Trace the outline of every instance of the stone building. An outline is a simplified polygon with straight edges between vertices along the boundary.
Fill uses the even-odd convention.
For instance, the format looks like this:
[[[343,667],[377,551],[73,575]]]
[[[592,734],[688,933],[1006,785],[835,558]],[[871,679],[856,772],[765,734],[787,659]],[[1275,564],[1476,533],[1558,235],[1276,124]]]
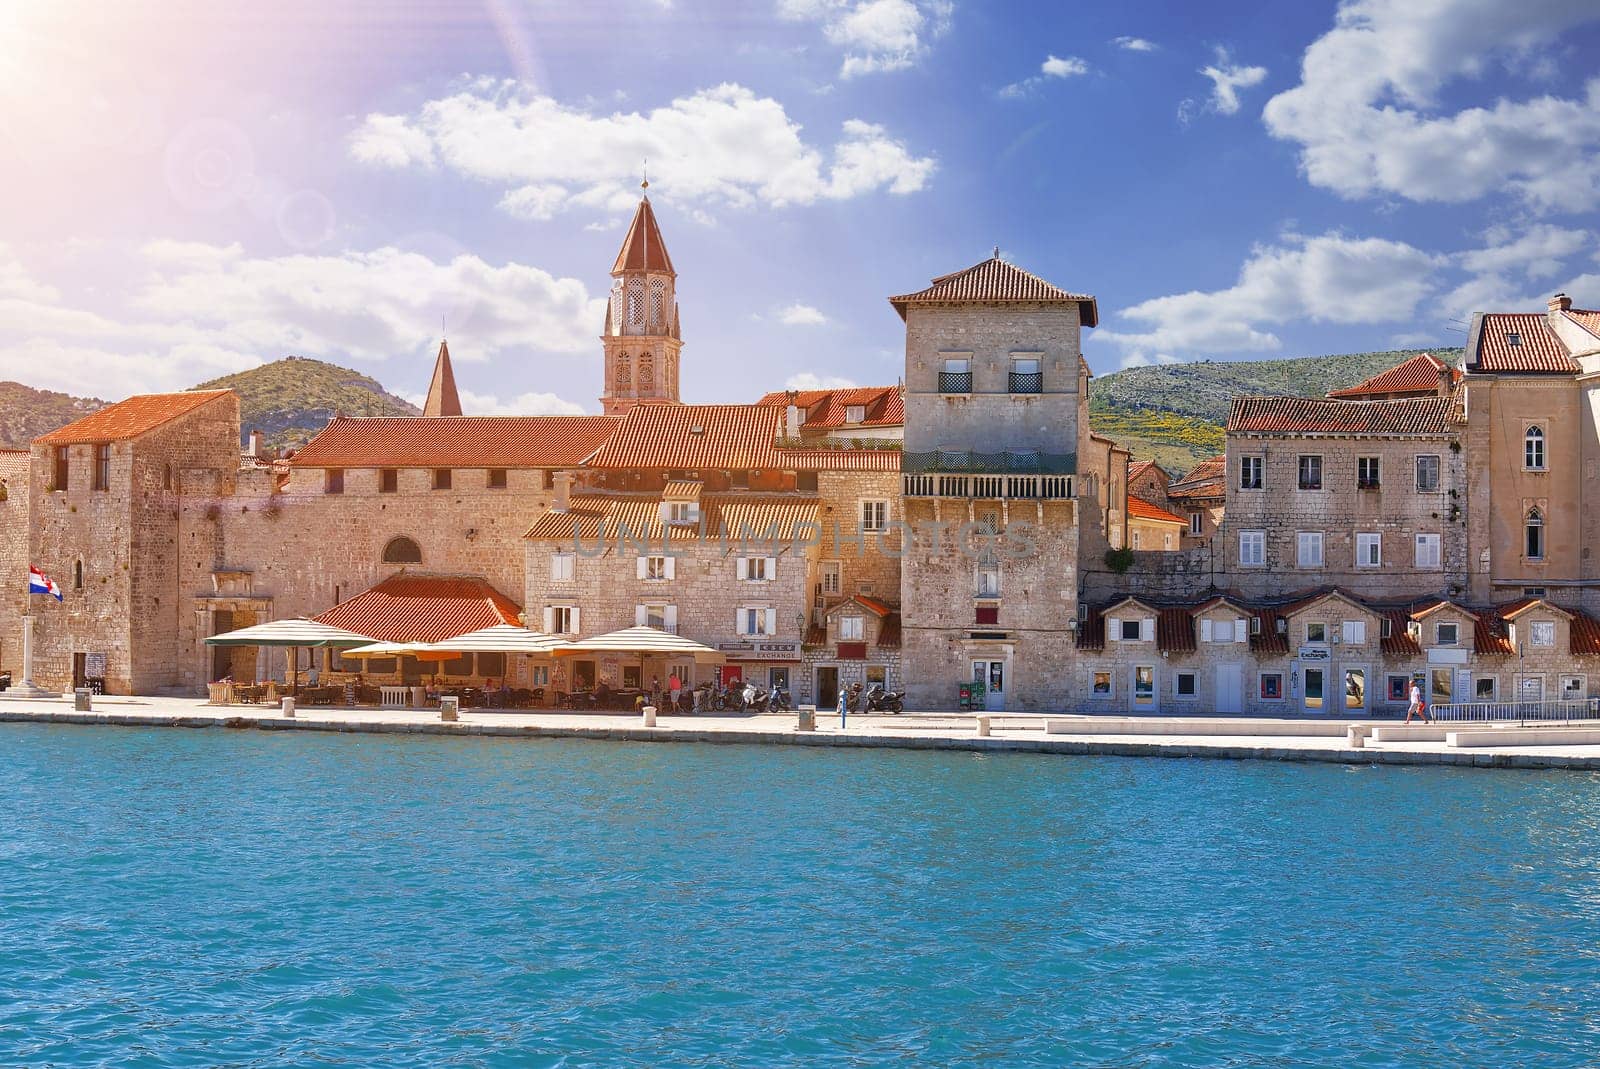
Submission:
[[[903,441],[905,422],[903,387],[894,386],[780,391],[765,394],[757,403],[785,407],[784,444],[792,446],[831,446],[868,445]]]
[[[906,325],[904,518],[911,539],[903,564],[903,642],[909,704],[915,708],[951,708],[961,683],[975,682],[988,709],[1061,708],[1071,691],[1072,629],[1077,626],[1081,562],[1101,558],[1111,544],[1120,544],[1127,491],[1127,451],[1091,434],[1087,414],[1088,368],[1081,355],[1081,330],[1098,322],[1095,298],[1063,290],[995,256],[965,270],[940,277],[922,290],[890,298]]]
[[[1167,486],[1167,508],[1188,518],[1181,548],[1192,549],[1209,546],[1222,524],[1225,513],[1227,456],[1218,456],[1201,461]]]
[[[1167,508],[1168,490],[1171,476],[1159,465],[1153,461],[1146,460],[1130,463],[1128,470],[1128,492],[1130,497],[1136,497],[1162,508]]]
[[[31,526],[29,480],[30,450],[0,449],[0,533],[0,574],[9,578],[0,589],[0,672],[9,671],[17,684],[22,682],[22,619],[29,609],[27,587],[21,578],[27,574],[29,545],[28,532]]]
[[[1431,353],[1421,353],[1354,386],[1329,391],[1327,397],[1339,400],[1363,400],[1368,401],[1450,396],[1463,378],[1462,371],[1447,364]]]
[[[1174,552],[1180,549],[1182,536],[1188,525],[1188,520],[1142,498],[1129,495],[1127,507],[1128,548],[1138,551]]]

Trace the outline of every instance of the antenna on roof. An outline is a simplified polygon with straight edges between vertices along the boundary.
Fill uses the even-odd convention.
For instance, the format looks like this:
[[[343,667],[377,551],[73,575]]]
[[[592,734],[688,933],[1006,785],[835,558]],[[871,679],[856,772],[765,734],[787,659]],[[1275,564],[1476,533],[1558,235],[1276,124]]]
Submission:
[[[993,248],[992,258],[996,259],[1000,259],[1000,248],[997,243]]]

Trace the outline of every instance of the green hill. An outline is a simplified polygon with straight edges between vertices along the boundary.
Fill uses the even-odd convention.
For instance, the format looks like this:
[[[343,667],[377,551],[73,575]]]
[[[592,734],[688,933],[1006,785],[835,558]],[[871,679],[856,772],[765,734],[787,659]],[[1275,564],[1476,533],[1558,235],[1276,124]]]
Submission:
[[[78,398],[62,393],[35,389],[16,382],[0,381],[0,447],[27,448],[34,439],[105,406],[107,402],[94,398]]]
[[[1279,395],[1321,397],[1331,390],[1360,382],[1425,350],[1451,363],[1459,363],[1463,350],[1437,348],[1257,361],[1218,362],[1212,361],[1130,368],[1091,380],[1090,407],[1093,428],[1131,448],[1136,459],[1152,459],[1177,475],[1200,460],[1222,451],[1226,418],[1233,397],[1247,395]]]
[[[335,413],[364,416],[421,414],[416,406],[386,391],[374,378],[327,362],[299,357],[290,357],[196,385],[195,389],[233,389],[241,399],[241,435],[247,437],[251,429],[261,430],[264,444],[273,448],[298,447],[323,428]]]

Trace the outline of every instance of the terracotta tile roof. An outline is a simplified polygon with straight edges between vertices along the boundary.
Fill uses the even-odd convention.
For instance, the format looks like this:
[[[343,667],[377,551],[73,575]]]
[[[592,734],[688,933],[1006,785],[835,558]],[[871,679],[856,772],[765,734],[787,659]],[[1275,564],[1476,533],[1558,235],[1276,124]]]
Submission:
[[[644,197],[639,204],[612,269],[613,275],[628,271],[651,271],[675,274],[648,197]]]
[[[892,612],[884,617],[880,625],[877,646],[881,648],[900,648],[902,643],[902,630],[901,617],[898,612]]]
[[[897,386],[795,391],[793,401],[805,414],[802,427],[808,429],[828,429],[850,426],[903,426],[905,421],[903,391]],[[774,391],[763,396],[757,404],[785,407],[791,402],[789,391]],[[846,422],[847,408],[858,405],[865,409],[863,420],[855,424]]]
[[[1474,652],[1478,655],[1510,656],[1515,653],[1509,638],[1509,633],[1505,620],[1493,612],[1482,614],[1476,618],[1474,625]]]
[[[897,449],[862,449],[858,450],[824,449],[784,449],[778,451],[782,467],[786,470],[805,471],[858,471],[897,472],[901,470],[902,452]]]
[[[703,482],[696,480],[673,480],[666,483],[662,492],[662,498],[666,500],[687,501],[695,501],[699,499],[703,491],[704,486]]]
[[[467,467],[552,468],[577,466],[610,438],[622,421],[616,416],[345,417],[336,417],[290,459],[294,467]]]
[[[1196,648],[1194,620],[1191,610],[1184,608],[1166,608],[1160,610],[1157,617],[1156,637],[1158,650],[1174,653],[1193,652]]]
[[[1076,631],[1076,649],[1088,651],[1102,651],[1105,647],[1105,617],[1100,611],[1091,609],[1085,621]]]
[[[888,298],[903,319],[908,305],[984,302],[1078,303],[1084,326],[1097,326],[1097,304],[1093,296],[1069,293],[1038,277],[995,256],[966,269],[933,279],[930,286],[922,290]]]
[[[101,409],[36,439],[36,444],[57,445],[132,440],[213,401],[232,395],[232,391],[224,389],[134,396]]]
[[[1393,610],[1380,613],[1381,618],[1389,623],[1389,634],[1383,637],[1380,630],[1380,649],[1385,656],[1420,656],[1422,652],[1420,645],[1411,635],[1408,628],[1411,618],[1405,610]]]
[[[886,617],[894,611],[892,607],[883,601],[869,596],[857,594],[850,599],[862,605],[881,619]]]
[[[1569,309],[1564,313],[1568,319],[1576,323],[1592,335],[1600,339],[1600,310]]]
[[[1128,480],[1130,484],[1142,476],[1156,466],[1155,462],[1151,460],[1133,462],[1128,469]]]
[[[1600,656],[1600,621],[1585,613],[1579,613],[1572,621],[1570,627],[1570,652],[1577,656]]]
[[[1482,316],[1476,352],[1467,353],[1467,370],[1482,373],[1508,372],[1512,373],[1575,374],[1579,369],[1558,336],[1550,329],[1545,313],[1487,313]],[[1511,344],[1514,336],[1518,344]]]
[[[1225,497],[1226,456],[1217,456],[1202,461],[1168,486],[1168,499],[1205,499]]]
[[[700,502],[700,521],[692,525],[665,525],[661,519],[661,499],[653,495],[626,496],[573,495],[567,512],[548,512],[525,534],[527,539],[571,542],[576,538],[591,546],[602,538],[608,544],[644,538],[659,546],[666,535],[672,542],[719,541],[724,531],[729,545],[736,546],[742,535],[754,544],[765,540],[770,527],[779,542],[790,543],[806,536],[808,529],[799,525],[818,523],[819,501],[810,497],[735,494],[704,496]]]
[[[319,622],[342,627],[384,642],[439,641],[498,624],[518,624],[519,606],[479,577],[442,576],[399,573],[314,618]]]
[[[1137,497],[1130,496],[1127,500],[1127,511],[1130,519],[1135,518],[1151,522],[1182,524],[1187,524],[1187,519],[1179,516]]]
[[[1288,397],[1238,397],[1232,403],[1227,425],[1228,433],[1319,433],[1349,435],[1447,434],[1458,418],[1458,405],[1454,399],[1442,397],[1410,398],[1397,400],[1356,402]]]
[[[839,470],[900,471],[899,450],[847,449],[783,449],[775,444],[784,424],[784,410],[774,405],[750,405],[668,405],[634,406],[623,419],[620,427],[588,465],[598,469],[775,470],[812,471]]]
[[[1286,630],[1280,633],[1277,623],[1287,617],[1282,609],[1263,609],[1253,615],[1259,615],[1261,622],[1259,633],[1252,633],[1249,637],[1249,644],[1251,651],[1260,655],[1287,655],[1289,651],[1289,642]]]
[[[1448,381],[1452,384],[1459,381],[1462,376],[1460,370],[1451,367],[1431,353],[1421,353],[1391,368],[1350,387],[1329,391],[1327,397],[1353,399],[1382,395],[1409,394],[1438,394],[1443,374],[1448,373]]]

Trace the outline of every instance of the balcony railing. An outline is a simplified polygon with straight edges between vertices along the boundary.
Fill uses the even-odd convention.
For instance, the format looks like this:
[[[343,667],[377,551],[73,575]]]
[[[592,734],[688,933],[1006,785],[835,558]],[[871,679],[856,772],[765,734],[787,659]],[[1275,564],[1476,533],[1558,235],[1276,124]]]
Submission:
[[[972,499],[1066,500],[1075,497],[1076,455],[1020,451],[993,453],[930,451],[903,454],[903,493],[909,497],[938,497]]]
[[[956,394],[970,394],[972,389],[972,375],[971,371],[963,372],[953,372],[941,371],[938,377],[938,387],[940,393]]]
[[[1043,377],[1041,372],[1021,372],[1011,371],[1009,375],[1009,393],[1014,394],[1038,394],[1042,392]]]

